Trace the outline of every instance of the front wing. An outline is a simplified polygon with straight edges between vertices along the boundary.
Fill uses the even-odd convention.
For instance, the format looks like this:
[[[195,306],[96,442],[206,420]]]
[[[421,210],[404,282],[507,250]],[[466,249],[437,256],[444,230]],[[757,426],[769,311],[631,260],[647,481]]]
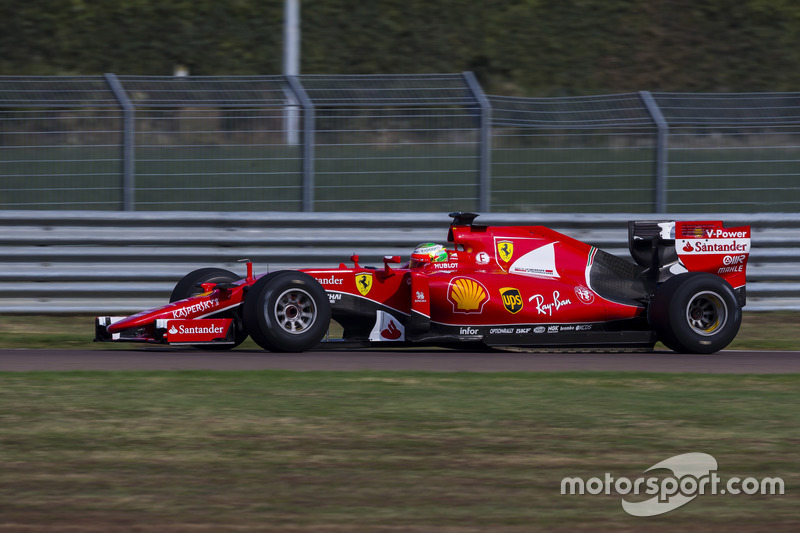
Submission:
[[[106,342],[130,342],[153,343],[177,345],[234,345],[234,333],[233,319],[229,318],[202,319],[156,319],[152,323],[110,334],[107,327],[126,319],[128,317],[116,317],[107,316],[95,318],[95,341]]]

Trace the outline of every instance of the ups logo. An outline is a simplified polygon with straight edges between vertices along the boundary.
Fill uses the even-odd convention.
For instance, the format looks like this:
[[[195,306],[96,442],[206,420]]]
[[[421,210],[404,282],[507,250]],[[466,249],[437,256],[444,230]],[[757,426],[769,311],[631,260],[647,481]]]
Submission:
[[[519,290],[515,288],[501,288],[500,292],[504,306],[510,313],[514,314],[520,311],[523,307],[523,301]]]

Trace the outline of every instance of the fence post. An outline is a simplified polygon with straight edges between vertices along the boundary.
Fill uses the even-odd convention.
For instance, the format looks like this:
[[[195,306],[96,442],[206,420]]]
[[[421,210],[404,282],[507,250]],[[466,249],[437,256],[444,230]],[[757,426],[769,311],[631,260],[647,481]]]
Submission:
[[[315,114],[314,105],[299,80],[297,76],[285,76],[290,89],[299,101],[304,110],[303,125],[303,156],[302,169],[303,173],[302,186],[302,208],[304,212],[310,212],[314,211],[314,196],[315,178],[314,174],[315,152]]]
[[[107,72],[104,76],[110,88],[123,110],[123,211],[135,211],[135,109],[115,74]]]
[[[300,0],[284,0],[284,27],[283,74],[287,76],[298,76],[300,69]],[[296,98],[292,97],[284,108],[284,112],[286,143],[290,145],[295,145],[299,144],[298,121],[298,108]]]
[[[656,175],[655,184],[654,204],[656,213],[666,213],[667,209],[667,192],[668,172],[667,168],[668,148],[669,125],[652,95],[649,91],[639,91],[639,94],[657,128],[657,138],[655,171]]]
[[[467,71],[462,74],[472,94],[481,108],[479,131],[479,155],[478,210],[485,213],[491,211],[491,105],[477,80],[472,72]]]

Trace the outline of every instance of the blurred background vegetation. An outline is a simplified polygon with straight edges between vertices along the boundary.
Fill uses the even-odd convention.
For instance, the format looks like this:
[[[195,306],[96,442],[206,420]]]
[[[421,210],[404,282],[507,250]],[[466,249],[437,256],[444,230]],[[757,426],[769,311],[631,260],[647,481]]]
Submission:
[[[636,90],[699,92],[794,91],[800,89],[800,3],[796,0],[483,0],[307,0],[301,3],[302,72],[311,74],[422,73],[474,71],[488,93],[525,96],[546,96],[624,92]],[[93,2],[86,0],[0,0],[0,75],[86,75],[113,72],[120,74],[169,75],[181,64],[193,75],[278,74],[282,71],[283,0],[175,0],[117,0],[113,2]]]

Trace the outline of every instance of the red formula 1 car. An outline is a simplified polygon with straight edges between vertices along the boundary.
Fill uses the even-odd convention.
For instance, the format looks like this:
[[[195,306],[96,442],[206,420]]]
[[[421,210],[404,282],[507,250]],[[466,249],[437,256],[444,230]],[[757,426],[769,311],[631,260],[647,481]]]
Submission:
[[[356,255],[352,267],[277,271],[255,277],[249,261],[245,279],[227,270],[208,268],[193,271],[178,282],[167,305],[126,317],[97,317],[96,341],[127,341],[232,348],[250,335],[258,345],[269,351],[298,352],[321,346],[432,345],[554,351],[575,350],[651,350],[658,340],[677,352],[713,353],[727,346],[738,332],[745,303],[745,271],[750,249],[750,227],[724,228],[721,221],[629,221],[629,246],[634,263],[542,226],[484,226],[474,224],[475,213],[452,213],[447,247],[434,244],[419,245],[407,265],[399,266],[400,257],[386,257],[382,268],[360,266]],[[324,340],[332,318],[343,327],[342,339]]]

